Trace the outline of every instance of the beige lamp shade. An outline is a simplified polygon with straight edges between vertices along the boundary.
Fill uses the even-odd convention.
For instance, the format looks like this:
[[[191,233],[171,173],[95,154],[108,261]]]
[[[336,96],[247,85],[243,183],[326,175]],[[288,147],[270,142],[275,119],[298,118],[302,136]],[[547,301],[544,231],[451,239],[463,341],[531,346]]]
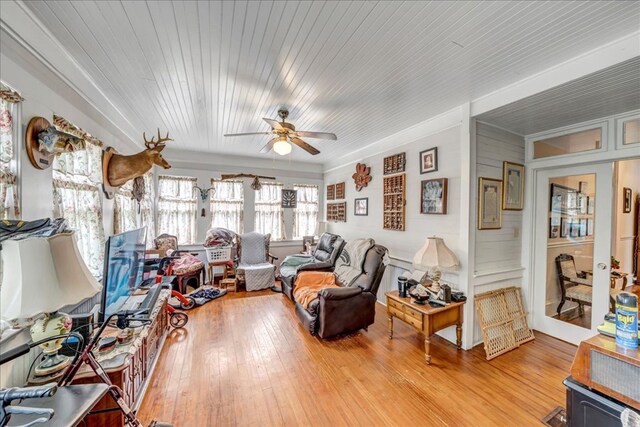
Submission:
[[[67,305],[75,304],[98,293],[101,287],[88,269],[81,257],[73,233],[64,233],[49,237],[33,237],[22,240],[7,240],[2,243],[1,259],[2,279],[0,291],[0,316],[8,320],[25,319],[44,313],[52,313]]]
[[[327,231],[327,222],[325,222],[321,221],[320,223],[319,221],[316,230],[315,235],[319,237]]]
[[[416,270],[427,271],[431,269],[436,269],[440,271],[457,271],[460,265],[459,261],[455,254],[446,246],[442,238],[434,237],[428,237],[425,243],[416,254],[413,259],[413,265]]]

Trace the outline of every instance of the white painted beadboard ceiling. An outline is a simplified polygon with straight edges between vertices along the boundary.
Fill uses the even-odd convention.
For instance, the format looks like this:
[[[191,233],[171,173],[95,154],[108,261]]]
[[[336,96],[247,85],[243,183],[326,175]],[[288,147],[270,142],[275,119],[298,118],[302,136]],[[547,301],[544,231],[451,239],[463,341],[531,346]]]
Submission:
[[[323,152],[314,157],[294,147],[292,159],[323,163],[455,107],[638,30],[640,19],[640,3],[635,1],[603,2],[345,2],[250,2],[36,1],[25,3],[127,120],[139,131],[170,130],[175,148],[270,157],[257,153],[268,137],[222,138],[223,133],[269,130],[261,117],[275,117],[278,109],[286,106],[291,112],[289,119],[299,130],[332,132],[338,134],[338,142],[307,140]]]
[[[504,128],[523,136],[634,110],[640,109],[640,56],[632,59],[523,99],[480,115],[476,119]]]

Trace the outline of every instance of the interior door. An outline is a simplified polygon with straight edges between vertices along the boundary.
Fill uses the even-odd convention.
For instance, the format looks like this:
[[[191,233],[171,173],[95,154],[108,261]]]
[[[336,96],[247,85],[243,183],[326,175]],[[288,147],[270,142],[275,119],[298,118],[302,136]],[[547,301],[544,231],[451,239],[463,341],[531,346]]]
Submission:
[[[535,180],[534,233],[534,269],[533,274],[534,296],[533,315],[534,329],[575,344],[594,335],[605,314],[609,311],[609,286],[613,189],[613,163],[606,163],[537,171]],[[565,286],[564,299],[560,280]],[[559,270],[563,276],[569,280],[560,279]]]

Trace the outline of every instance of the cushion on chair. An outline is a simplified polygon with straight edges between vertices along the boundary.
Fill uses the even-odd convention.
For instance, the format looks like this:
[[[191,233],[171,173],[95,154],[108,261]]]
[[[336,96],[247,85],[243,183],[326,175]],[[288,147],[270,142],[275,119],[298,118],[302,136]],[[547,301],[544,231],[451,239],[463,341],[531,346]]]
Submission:
[[[566,297],[584,302],[592,303],[592,287],[587,285],[578,285],[570,287],[566,291]]]

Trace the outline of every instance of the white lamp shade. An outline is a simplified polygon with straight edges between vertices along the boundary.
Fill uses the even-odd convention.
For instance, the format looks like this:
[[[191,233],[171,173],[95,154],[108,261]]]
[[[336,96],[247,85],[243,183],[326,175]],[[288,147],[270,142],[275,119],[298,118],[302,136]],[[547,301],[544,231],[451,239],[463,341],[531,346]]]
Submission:
[[[425,243],[413,258],[413,265],[416,270],[427,271],[432,268],[436,268],[441,271],[457,271],[460,265],[459,261],[455,254],[446,246],[442,238],[434,237],[429,237]]]
[[[277,154],[281,155],[285,155],[289,154],[292,150],[292,147],[290,143],[286,141],[286,138],[278,141],[273,145],[273,149]]]
[[[64,233],[49,237],[33,237],[22,240],[8,240],[2,243],[2,281],[0,291],[0,316],[9,320],[30,318],[42,313],[54,312],[67,305],[75,304],[98,293],[101,287],[89,271],[80,254],[73,233]]]
[[[321,221],[322,222],[318,222],[315,233],[316,236],[320,236],[326,232],[327,230],[327,222]]]

